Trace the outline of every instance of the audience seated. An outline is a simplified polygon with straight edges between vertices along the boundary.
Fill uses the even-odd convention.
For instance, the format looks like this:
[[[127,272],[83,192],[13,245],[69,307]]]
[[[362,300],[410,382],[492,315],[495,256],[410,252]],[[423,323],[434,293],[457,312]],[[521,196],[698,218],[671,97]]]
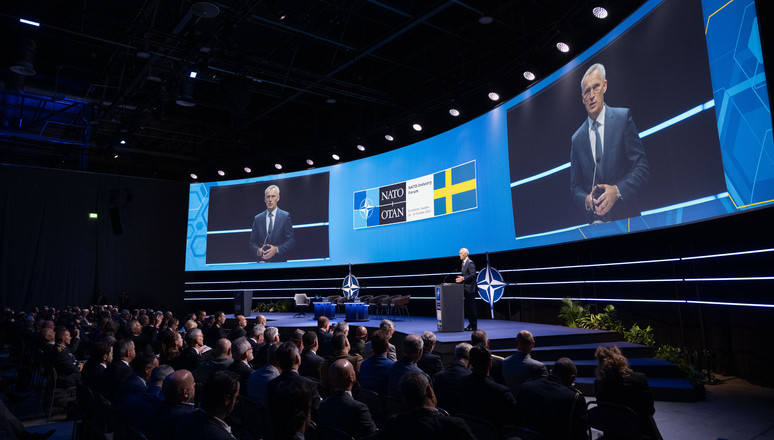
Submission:
[[[281,372],[280,375],[270,381],[267,386],[267,401],[270,412],[272,411],[272,407],[286,397],[282,390],[287,389],[286,384],[289,382],[295,382],[308,389],[312,416],[316,417],[319,407],[321,399],[318,389],[317,383],[309,379],[298,374],[298,368],[300,364],[300,355],[297,347],[293,342],[289,341],[278,345],[275,355]]]
[[[453,414],[457,413],[460,403],[460,381],[472,373],[469,367],[469,353],[472,346],[467,343],[456,344],[454,353],[455,361],[436,375],[433,384],[439,407],[444,409]]]
[[[516,345],[517,351],[503,361],[503,375],[506,384],[511,390],[515,397],[518,399],[518,392],[521,385],[527,381],[547,376],[547,368],[540,362],[531,358],[530,353],[536,344],[533,336],[528,330],[521,330],[516,338]]]
[[[387,334],[388,346],[388,350],[386,354],[387,358],[393,361],[397,361],[397,355],[395,346],[389,342],[393,335],[395,330],[395,325],[391,320],[385,319],[380,322],[379,330],[383,331]],[[371,342],[370,341],[365,344],[365,353],[364,357],[366,358],[373,355],[373,351]]]
[[[111,401],[116,408],[122,408],[126,400],[130,395],[144,392],[147,388],[147,384],[153,369],[158,366],[158,359],[152,354],[143,352],[135,357],[130,364],[134,373],[123,381],[119,386],[114,397]]]
[[[272,344],[268,344],[265,348],[268,358],[268,363],[255,371],[251,374],[248,380],[248,396],[264,406],[267,404],[267,387],[269,382],[280,375],[281,371],[277,362],[275,352],[280,342],[276,342]]]
[[[504,360],[502,357],[492,354],[492,367],[490,373],[490,377],[496,382],[507,386],[503,376],[503,364]],[[487,334],[484,330],[478,329],[472,332],[470,342],[472,346],[481,345],[489,349],[490,347],[490,342]]]
[[[442,415],[436,408],[437,402],[429,379],[426,374],[417,368],[416,371],[408,371],[401,378],[399,384],[399,392],[408,409],[389,418],[382,429],[370,438],[389,440],[471,440],[476,439],[463,419],[455,417]]]
[[[330,365],[338,359],[347,359],[353,366],[357,375],[359,375],[360,369],[363,359],[360,355],[349,355],[350,347],[347,337],[344,331],[335,333],[331,339],[331,346],[333,350],[333,356],[325,361],[321,371],[323,382],[327,385],[329,389],[332,389],[332,382],[328,376]],[[359,386],[356,381],[356,388],[359,388]]]
[[[355,438],[364,437],[376,431],[376,426],[371,416],[367,405],[354,399],[352,393],[352,388],[356,378],[354,368],[350,362],[345,359],[338,359],[330,367],[329,376],[333,385],[333,393],[319,404],[319,425],[332,427]]]
[[[246,332],[249,334],[248,341],[251,345],[253,349],[253,360],[255,357],[262,347],[265,345],[264,340],[264,336],[265,326],[261,324],[255,324]]]
[[[267,364],[270,350],[270,346],[280,342],[278,327],[265,327],[264,334],[264,340],[265,344],[258,353],[254,353],[253,368],[257,369]]]
[[[318,339],[318,345],[319,347],[318,354],[325,358],[329,358],[333,356],[333,350],[331,346],[332,330],[330,327],[330,321],[328,317],[324,316],[320,316],[317,321],[317,328],[316,332]]]
[[[325,359],[317,354],[318,346],[318,341],[317,334],[311,330],[304,333],[303,340],[304,348],[301,355],[301,363],[298,372],[303,376],[310,377],[317,380],[322,380],[321,371]]]
[[[59,327],[55,332],[55,347],[47,352],[49,361],[53,366],[57,373],[58,378],[56,386],[62,388],[67,388],[72,386],[81,381],[81,372],[83,365],[77,361],[73,353],[77,348],[80,341],[79,337],[72,338],[69,330],[64,327]]]
[[[119,342],[114,350],[114,359],[97,379],[95,389],[99,392],[107,399],[111,401],[113,400],[120,385],[135,372],[129,364],[136,357],[134,343],[131,339],[124,339]]]
[[[240,395],[247,395],[247,385],[250,376],[254,371],[250,364],[253,358],[253,349],[246,337],[240,337],[233,341],[231,345],[231,353],[233,361],[227,369],[237,374],[240,379]]]
[[[151,428],[147,434],[148,440],[169,440],[175,437],[175,430],[179,420],[182,416],[194,411],[195,383],[192,373],[184,369],[179,369],[166,377],[162,384],[163,401],[149,424]]]
[[[239,378],[235,373],[228,371],[218,371],[203,385],[201,407],[197,410],[181,415],[178,421],[174,436],[175,440],[234,440],[229,426],[225,421],[235,406],[239,392]]]
[[[539,432],[548,440],[588,440],[588,422],[585,399],[581,393],[572,387],[577,371],[575,364],[568,358],[564,357],[557,360],[548,376],[524,383],[520,388],[518,402],[520,413],[521,425]]]
[[[430,376],[431,379],[434,379],[435,375],[443,369],[443,364],[439,356],[432,353],[436,343],[436,337],[434,333],[430,331],[424,331],[421,335],[423,343],[423,350],[422,357],[417,362],[417,366]]]
[[[505,427],[517,420],[518,414],[516,400],[508,388],[493,381],[489,376],[492,363],[491,354],[486,347],[479,345],[471,348],[469,354],[472,373],[460,380],[460,400],[459,413],[469,414],[489,421],[499,430],[503,432]]]
[[[423,343],[420,336],[412,333],[408,335],[404,338],[403,349],[404,356],[392,366],[389,373],[388,386],[388,394],[394,397],[400,397],[400,391],[399,384],[402,376],[410,371],[417,371],[426,374],[415,364],[421,357]]]
[[[368,333],[367,329],[363,326],[356,326],[353,332],[348,336],[350,343],[350,355],[360,355],[361,357],[365,357],[365,345],[368,337]]]
[[[151,423],[156,413],[160,410],[163,401],[162,388],[162,384],[166,377],[173,373],[174,369],[168,365],[160,365],[153,369],[148,379],[146,389],[142,392],[130,394],[124,399],[123,408],[124,413],[128,415],[130,425],[147,436],[150,432],[152,427]]]
[[[246,337],[247,334],[245,328],[247,324],[246,318],[242,315],[235,315],[235,325],[233,329],[229,333],[227,338],[233,342],[233,341],[241,337]]]
[[[216,372],[226,370],[233,362],[231,350],[232,342],[224,337],[215,342],[210,359],[203,362],[193,371],[195,381],[203,384]]]
[[[228,335],[222,327],[226,320],[224,311],[218,311],[213,315],[214,319],[214,323],[204,332],[205,340],[205,344],[212,347],[221,339],[227,339]]]
[[[389,372],[395,362],[387,358],[388,344],[389,337],[388,333],[383,330],[377,330],[372,336],[371,343],[373,355],[364,360],[361,365],[360,378],[360,384],[361,388],[370,390],[382,395],[387,395],[389,382]]]
[[[193,328],[186,333],[186,337],[187,347],[183,350],[177,363],[179,367],[190,371],[194,371],[202,361],[203,357],[202,354],[204,351],[203,334],[201,328]]]
[[[110,364],[113,360],[113,347],[109,343],[102,341],[92,343],[89,351],[90,357],[84,365],[82,372],[82,383],[87,386],[94,388],[98,377],[104,372],[108,364]]]

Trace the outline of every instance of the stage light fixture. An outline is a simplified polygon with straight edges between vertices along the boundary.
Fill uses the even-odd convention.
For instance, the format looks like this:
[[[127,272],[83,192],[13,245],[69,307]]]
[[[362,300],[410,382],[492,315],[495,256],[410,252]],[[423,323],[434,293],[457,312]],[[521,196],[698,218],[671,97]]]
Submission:
[[[414,123],[412,126],[413,129],[418,132],[422,131],[422,127],[423,128],[419,123]]]
[[[486,25],[490,24],[494,21],[493,17],[487,15],[483,15],[478,19],[478,23],[482,25]]]
[[[530,71],[525,71],[523,74],[524,78],[528,80],[528,81],[532,81],[535,80],[536,77],[534,73]]]
[[[361,144],[359,144],[355,147],[360,151],[365,151],[365,147]]]
[[[307,159],[306,161],[307,165],[312,166],[314,165],[314,161],[311,159]]]
[[[118,155],[117,153],[113,155],[114,159],[117,159],[119,157],[119,153]]]
[[[454,117],[458,117],[460,114],[459,110],[455,108],[451,108],[450,110],[449,108],[449,114]]]
[[[251,171],[252,171],[250,167],[245,166],[244,169],[245,173],[251,173]]]
[[[391,142],[394,141],[394,137],[391,135],[388,134],[384,136],[386,140]]]
[[[22,38],[17,47],[17,56],[11,63],[8,69],[19,75],[26,76],[33,76],[37,73],[34,68],[34,62],[36,47],[35,41],[29,38]]]
[[[592,12],[595,17],[599,19],[603,19],[607,17],[608,15],[608,11],[603,7],[595,7]]]
[[[218,169],[217,174],[222,177],[226,175],[225,171],[221,170],[219,170]]]
[[[566,43],[562,42],[558,42],[556,45],[557,49],[562,52],[565,53],[569,52],[570,48]]]
[[[337,161],[340,160],[340,156],[339,155],[334,153],[333,155],[332,153],[332,158]]]
[[[121,145],[125,145],[126,144],[126,140],[122,139],[121,138],[120,143]]]
[[[21,23],[37,27],[40,27],[40,23],[34,21],[21,18],[19,20],[20,24]]]
[[[282,164],[278,163],[275,163],[274,165],[275,169],[280,170],[283,168]]]
[[[189,76],[191,79],[195,79],[197,77],[198,73],[197,71],[193,70],[191,72],[190,70]]]
[[[191,173],[190,175],[191,179],[196,180],[198,179],[198,175],[194,173]]]
[[[495,92],[489,92],[488,96],[490,100],[494,101],[498,101],[500,98],[499,94]]]

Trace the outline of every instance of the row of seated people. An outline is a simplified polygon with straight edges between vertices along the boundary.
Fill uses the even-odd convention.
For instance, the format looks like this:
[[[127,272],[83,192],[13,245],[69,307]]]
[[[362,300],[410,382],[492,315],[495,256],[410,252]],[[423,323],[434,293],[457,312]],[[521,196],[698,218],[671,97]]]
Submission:
[[[319,405],[322,398],[338,400],[337,408],[349,397],[373,393],[385,399],[405,400],[400,388],[401,378],[408,372],[422,372],[434,389],[433,396],[439,406],[453,413],[482,419],[494,425],[501,434],[506,434],[512,426],[527,426],[542,432],[548,438],[586,438],[585,401],[579,393],[569,387],[574,380],[575,368],[568,359],[557,362],[552,375],[548,376],[544,366],[528,356],[535,342],[530,333],[522,330],[516,338],[517,352],[507,359],[492,356],[487,349],[486,334],[480,330],[473,332],[470,344],[460,344],[455,350],[455,361],[444,368],[439,356],[432,354],[435,338],[432,332],[405,336],[402,359],[397,359],[395,347],[389,343],[395,325],[385,319],[369,341],[361,335],[361,327],[356,328],[352,339],[348,338],[349,329],[347,323],[339,323],[334,332],[327,318],[321,316],[316,333],[297,330],[285,344],[280,343],[278,329],[257,322],[247,331],[244,317],[237,317],[237,328],[242,328],[247,337],[231,332],[236,339],[221,338],[206,352],[201,328],[187,325],[185,344],[177,331],[166,332],[157,357],[148,347],[138,355],[133,338],[125,338],[113,346],[104,341],[92,343],[91,357],[83,372],[83,381],[110,400],[117,407],[124,407],[129,397],[146,392],[149,383],[158,383],[160,378],[151,376],[159,367],[161,378],[168,376],[164,371],[190,371],[194,382],[204,389],[217,372],[228,369],[235,374],[240,384],[239,395],[271,415],[267,420],[278,421],[273,409],[279,404],[270,397],[271,384],[297,377],[307,378],[303,382],[310,391],[311,419],[360,439],[379,427],[386,428],[390,422],[373,406],[365,406],[368,417],[363,416],[363,405],[358,405],[359,417],[344,417],[337,423],[335,416],[343,411],[324,412]],[[69,352],[66,334],[56,337],[62,352]],[[652,397],[642,412],[652,417]],[[533,379],[540,379],[529,383],[522,395],[517,394],[522,384]],[[353,373],[349,391],[346,385],[350,367]],[[621,376],[633,377],[630,371]],[[143,414],[139,409],[130,414]],[[213,325],[221,324],[217,317]]]

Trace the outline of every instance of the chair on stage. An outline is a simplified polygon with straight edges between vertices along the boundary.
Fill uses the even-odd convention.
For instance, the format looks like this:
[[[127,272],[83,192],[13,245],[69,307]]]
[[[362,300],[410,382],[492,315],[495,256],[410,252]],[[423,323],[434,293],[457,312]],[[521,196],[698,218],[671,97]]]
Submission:
[[[410,321],[410,316],[408,310],[408,304],[410,300],[410,295],[398,295],[390,297],[390,304],[388,314],[388,318],[395,320],[399,317],[404,318]]]
[[[638,415],[630,408],[625,406],[610,402],[591,401],[587,403],[588,411],[589,427],[603,432],[605,438],[610,438],[632,440],[639,440],[645,438],[641,428]]]
[[[307,317],[305,310],[311,305],[311,301],[309,297],[304,293],[297,293],[294,297],[295,305],[298,312],[293,317]]]

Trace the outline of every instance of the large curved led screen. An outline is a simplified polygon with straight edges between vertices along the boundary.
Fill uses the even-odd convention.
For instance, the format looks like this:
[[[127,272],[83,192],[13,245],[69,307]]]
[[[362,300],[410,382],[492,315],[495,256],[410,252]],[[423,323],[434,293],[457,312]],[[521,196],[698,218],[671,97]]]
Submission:
[[[373,263],[452,256],[463,246],[475,254],[545,245],[681,224],[770,204],[774,199],[774,150],[770,110],[754,1],[717,1],[656,0],[649,2],[595,45],[520,95],[484,115],[441,135],[382,155],[303,172],[224,182],[194,183],[190,190],[186,270],[221,270]]]

